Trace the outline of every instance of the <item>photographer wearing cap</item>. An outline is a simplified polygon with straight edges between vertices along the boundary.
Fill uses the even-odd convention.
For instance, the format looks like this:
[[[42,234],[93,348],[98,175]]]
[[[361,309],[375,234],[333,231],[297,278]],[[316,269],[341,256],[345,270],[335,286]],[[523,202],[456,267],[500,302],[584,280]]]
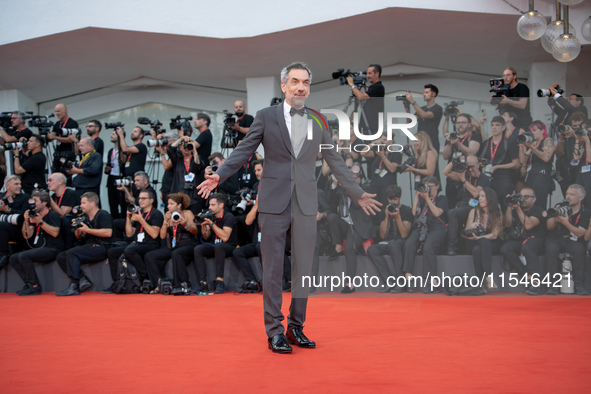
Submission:
[[[127,211],[127,215],[125,223],[125,232],[127,237],[132,239],[132,242],[128,245],[110,248],[107,254],[111,275],[113,282],[117,281],[117,267],[121,254],[136,268],[140,282],[148,278],[147,266],[144,257],[146,253],[160,247],[161,241],[159,234],[164,220],[163,214],[156,208],[153,205],[157,195],[153,189],[144,189],[140,191],[138,199],[138,205],[130,205]],[[106,294],[113,293],[114,287],[114,282],[106,289],[102,291]],[[130,209],[132,206],[134,210]]]
[[[39,189],[46,189],[47,185],[45,180],[47,159],[42,150],[44,145],[44,139],[39,135],[33,133],[26,144],[27,149],[20,150],[16,149],[13,150],[14,160],[14,174],[22,176],[22,187],[26,194],[32,193],[36,187]]]
[[[10,143],[19,142],[23,137],[27,139],[33,134],[31,130],[26,127],[25,120],[22,118],[26,115],[21,112],[15,112],[11,114],[11,127],[12,129],[10,135],[7,130],[5,130],[0,126],[0,135],[5,143]]]
[[[55,123],[52,130],[47,137],[48,141],[57,141],[54,154],[54,159],[52,169],[53,172],[64,172],[63,168],[60,164],[60,159],[64,158],[70,161],[74,161],[78,152],[78,148],[77,143],[80,136],[79,124],[68,116],[68,110],[65,104],[60,103],[55,106],[54,110],[59,122]],[[63,129],[69,130],[74,132],[70,132],[65,136],[61,136]]]
[[[382,286],[377,292],[386,292],[399,293],[406,290],[391,281],[390,277],[396,278],[404,275],[402,267],[404,261],[403,256],[404,244],[410,232],[413,220],[411,208],[400,203],[402,190],[398,185],[391,185],[386,189],[387,197],[387,203],[379,229],[379,236],[383,241],[368,248],[367,253],[370,259],[376,267],[381,280]],[[390,271],[389,266],[386,262],[385,255],[389,255],[395,271]]]
[[[57,254],[56,260],[63,272],[67,274],[71,281],[70,285],[65,289],[54,293],[58,296],[66,296],[79,295],[83,292],[89,290],[93,285],[91,281],[87,278],[81,268],[82,264],[98,263],[104,261],[107,257],[107,245],[110,244],[112,235],[112,217],[107,211],[99,209],[99,198],[97,194],[90,192],[82,194],[80,206],[82,211],[85,215],[84,220],[80,222],[75,231],[75,237],[82,241],[82,245]]]
[[[443,113],[443,109],[440,105],[435,103],[435,98],[438,96],[439,90],[434,84],[428,84],[424,86],[423,98],[427,105],[420,107],[414,99],[411,93],[407,93],[406,98],[416,111],[415,115],[418,117],[417,130],[425,131],[429,136],[434,147],[438,155],[440,147],[438,129]]]
[[[366,92],[362,92],[359,87],[354,84],[354,80],[352,76],[347,76],[347,84],[351,87],[353,95],[358,99],[363,101],[367,100],[363,106],[364,110],[370,130],[371,134],[375,133],[378,129],[380,112],[384,113],[384,103],[385,89],[380,79],[381,77],[382,69],[380,65],[376,64],[370,64],[366,72],[366,78],[371,84]]]
[[[19,175],[8,175],[4,181],[4,186],[6,191],[0,194],[0,268],[7,264],[9,251],[8,242],[17,242],[17,250],[21,250],[23,246],[24,241],[20,232],[20,223],[17,223],[21,216],[28,208],[29,195],[22,191],[21,181]]]
[[[24,281],[25,285],[17,294],[23,296],[41,294],[42,290],[34,267],[34,263],[41,263],[45,264],[54,261],[56,257],[64,248],[64,243],[63,239],[60,235],[61,219],[59,215],[50,209],[50,197],[48,192],[44,191],[36,191],[31,195],[35,202],[35,211],[30,209],[24,212],[24,222],[21,229],[23,237],[27,240],[29,250],[16,253],[10,256],[10,264]]]
[[[74,165],[65,171],[68,175],[72,175],[72,186],[75,187],[77,193],[80,197],[87,192],[92,192],[100,196],[100,186],[102,178],[102,156],[95,151],[94,146],[94,140],[89,137],[83,137],[78,144],[78,149],[83,156],[78,165]]]
[[[497,107],[500,113],[501,113],[508,109],[514,112],[517,116],[515,126],[526,129],[532,121],[530,110],[530,104],[529,100],[530,94],[529,88],[524,84],[517,82],[517,70],[512,67],[508,67],[503,72],[503,77],[504,83],[509,89],[499,97],[502,97]]]

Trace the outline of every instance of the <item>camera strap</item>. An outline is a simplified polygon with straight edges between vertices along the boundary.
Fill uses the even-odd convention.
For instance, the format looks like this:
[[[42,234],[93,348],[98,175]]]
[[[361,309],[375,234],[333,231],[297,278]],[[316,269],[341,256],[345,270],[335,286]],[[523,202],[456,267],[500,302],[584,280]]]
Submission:
[[[144,219],[147,223],[149,217],[151,216],[153,209],[152,207],[149,212],[148,212],[144,218]],[[142,233],[144,228],[142,224],[140,227],[140,231],[138,232]]]
[[[93,149],[93,150],[87,153],[81,160],[79,164],[78,168],[82,168],[81,167],[84,161],[88,159],[90,156],[91,155],[97,151]]]

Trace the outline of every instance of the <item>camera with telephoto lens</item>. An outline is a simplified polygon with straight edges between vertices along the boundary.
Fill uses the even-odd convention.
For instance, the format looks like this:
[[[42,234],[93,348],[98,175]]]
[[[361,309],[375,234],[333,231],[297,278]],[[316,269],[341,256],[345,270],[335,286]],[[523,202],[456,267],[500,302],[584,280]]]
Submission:
[[[173,285],[172,287],[172,282],[170,279],[166,278],[161,278],[159,281],[159,289],[161,294],[165,295],[169,295],[172,293]]]
[[[0,223],[7,223],[18,226],[21,226],[24,220],[24,217],[20,214],[6,214],[2,213],[1,215],[0,213]]]
[[[140,212],[141,208],[138,206],[134,204],[129,204],[127,208],[127,211],[132,214]]]
[[[449,139],[451,140],[455,140],[459,138],[459,133],[455,132],[451,132],[450,134],[449,132]]]
[[[194,218],[195,223],[200,224],[204,222],[206,218],[212,221],[213,221],[214,217],[214,215],[212,211],[210,210],[203,210],[201,213]]]
[[[256,191],[252,189],[248,188],[244,188],[235,193],[239,198],[240,201],[236,204],[232,204],[232,212],[237,212],[235,213],[241,214],[245,212],[247,205],[248,201],[252,201],[252,200],[256,199]]]
[[[487,176],[492,178],[493,171],[493,167],[492,160],[484,158],[479,159],[479,164],[481,168],[481,172]]]
[[[178,223],[182,216],[180,212],[178,211],[173,211],[171,214],[171,220],[176,223]]]
[[[70,160],[66,157],[63,157],[63,156],[59,158],[58,162],[60,167],[66,170],[68,170],[72,168],[78,164],[74,161]]]
[[[171,292],[171,294],[176,296],[181,295],[190,295],[192,290],[190,285],[186,282],[182,282],[179,286],[173,288]]]
[[[81,214],[83,215],[73,218],[71,224],[71,228],[75,230],[76,229],[81,228],[83,223],[87,225],[88,227],[89,223],[88,216],[85,214]]]
[[[407,103],[411,103],[408,100],[406,95],[398,95],[394,98],[396,98],[396,101],[402,101]]]
[[[54,117],[54,114],[50,114],[52,115],[44,116],[37,115],[33,116],[31,114],[28,126],[38,128],[40,135],[45,136],[51,131],[55,123],[48,119]],[[29,119],[29,116],[25,117]]]
[[[410,166],[415,167],[417,163],[417,159],[415,155],[414,151],[411,145],[407,143],[407,145],[403,147],[402,153],[409,157],[397,168],[397,172],[401,173],[405,171],[409,165]]]
[[[499,104],[502,100],[504,94],[510,90],[510,85],[504,83],[504,79],[502,78],[489,79],[490,88],[489,92],[495,93],[491,100],[491,105],[495,105]]]
[[[56,135],[60,137],[66,137],[70,135],[78,135],[80,132],[80,130],[76,128],[62,128],[57,130]]]
[[[332,79],[339,79],[340,85],[344,85],[347,84],[347,77],[351,76],[353,79],[354,85],[358,86],[365,85],[366,81],[366,71],[352,72],[348,69],[346,72],[344,69],[338,69],[337,71],[332,73]]]
[[[236,122],[235,114],[230,112],[227,110],[223,110],[224,117],[223,124],[229,126],[234,125]]]
[[[569,128],[569,126],[563,124],[556,126],[556,130],[559,134],[563,134],[567,132]]]
[[[575,132],[575,136],[578,137],[582,137],[587,136],[589,135],[589,131],[588,129],[584,129],[580,128],[582,129],[576,129]]]
[[[537,96],[540,97],[548,97],[552,96],[550,89],[539,89],[537,92]],[[555,91],[559,94],[564,94],[564,90],[557,86],[556,88],[555,86]]]
[[[26,147],[27,142],[15,142],[13,143],[6,143],[4,147],[6,151],[7,150],[11,150],[16,149],[20,151],[25,145]]]
[[[140,291],[144,294],[149,294],[152,289],[154,288],[152,283],[151,280],[147,279],[144,279],[140,288]]]
[[[36,207],[36,203],[34,198],[30,198],[29,200],[28,198],[28,209],[29,217],[35,217],[39,215],[39,211]]]
[[[163,146],[165,146],[170,142],[166,139],[162,139],[158,140],[149,140],[147,143],[148,147]]]
[[[115,180],[115,186],[129,186],[132,184],[133,180],[131,177],[126,177],[124,178]]]
[[[420,182],[418,183],[417,183],[415,188],[417,193],[425,193],[429,191],[429,187],[425,184],[421,182]]]
[[[395,213],[398,208],[398,204],[395,202],[390,202],[387,206],[386,208],[388,212],[392,214]]]
[[[466,158],[461,152],[457,152],[453,154],[452,165],[452,171],[458,173],[462,173],[467,170]]]
[[[443,115],[446,116],[456,116],[460,113],[458,108],[458,105],[463,105],[465,101],[452,101],[449,103],[444,103],[445,108],[444,111]]]
[[[533,133],[529,131],[527,131],[523,133],[518,135],[516,138],[516,142],[521,145],[526,143],[530,143],[534,140]]]
[[[162,123],[158,120],[151,121],[149,118],[145,117],[138,117],[137,122],[140,124],[145,125],[149,125],[157,134],[161,134],[165,132],[166,132],[166,130],[162,128]]]
[[[549,218],[554,218],[560,216],[564,216],[568,217],[573,214],[572,213],[572,208],[568,200],[565,200],[557,204],[552,208],[549,208],[547,211],[543,212],[543,216]]]
[[[483,225],[478,224],[476,228],[466,229],[462,230],[460,234],[462,238],[467,238],[473,236],[477,236],[475,237],[481,236],[486,234],[486,230],[481,226]]]
[[[190,136],[192,133],[192,127],[190,123],[190,121],[194,119],[193,118],[189,116],[190,117],[181,117],[181,115],[177,115],[175,118],[171,118],[170,121],[170,126],[171,130],[175,130],[173,129],[179,130],[182,128],[185,136]]]
[[[194,149],[194,145],[189,142],[185,141],[183,143],[183,148],[187,150],[192,150]]]
[[[508,206],[519,205],[517,204],[521,205],[524,201],[524,199],[522,195],[518,193],[516,193],[506,197],[506,203]]]
[[[115,122],[117,123],[105,123],[105,125],[104,125],[106,129],[115,129],[119,127],[123,129],[125,125],[120,122]]]

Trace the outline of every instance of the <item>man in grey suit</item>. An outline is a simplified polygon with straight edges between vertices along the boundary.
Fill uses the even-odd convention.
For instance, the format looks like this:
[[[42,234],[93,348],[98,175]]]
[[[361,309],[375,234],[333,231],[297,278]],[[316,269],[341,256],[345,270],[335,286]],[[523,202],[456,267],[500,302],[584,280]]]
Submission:
[[[317,191],[315,173],[315,163],[320,144],[333,144],[331,137],[326,129],[313,120],[313,135],[307,138],[308,116],[318,114],[303,106],[309,94],[312,75],[306,64],[297,62],[284,68],[281,73],[281,88],[286,97],[284,103],[274,107],[265,108],[257,113],[248,133],[244,139],[215,174],[209,176],[198,188],[202,197],[207,198],[210,192],[239,169],[262,143],[265,149],[265,170],[260,181],[258,198],[261,235],[261,250],[263,266],[263,284],[264,318],[269,348],[275,353],[290,353],[292,349],[289,343],[305,348],[314,348],[316,344],[304,335],[302,330],[305,319],[309,287],[303,285],[302,276],[310,276],[316,235]],[[323,150],[323,156],[347,192],[368,214],[377,212],[379,203],[373,199],[374,195],[366,193],[355,183],[340,155],[335,150]],[[292,246],[292,297],[288,319],[287,338],[282,322],[284,317],[281,311],[284,248],[286,235],[291,226]]]

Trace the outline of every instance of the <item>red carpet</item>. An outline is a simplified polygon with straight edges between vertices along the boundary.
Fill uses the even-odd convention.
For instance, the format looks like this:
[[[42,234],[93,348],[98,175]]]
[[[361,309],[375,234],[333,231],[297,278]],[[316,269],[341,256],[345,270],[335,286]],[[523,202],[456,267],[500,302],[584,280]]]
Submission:
[[[88,293],[78,297],[59,298],[50,293],[32,298],[0,293],[0,393],[106,393],[227,392],[238,393],[261,392],[355,392],[456,393],[543,393],[590,392],[589,365],[591,361],[591,297],[534,297],[506,294],[464,298],[459,297],[411,295],[378,297],[375,293],[335,298],[335,294],[320,294],[310,299],[305,333],[319,345],[313,350],[295,348],[292,355],[273,355],[267,348],[262,319],[262,297],[258,295],[225,295],[189,297],[132,295],[122,296]]]

